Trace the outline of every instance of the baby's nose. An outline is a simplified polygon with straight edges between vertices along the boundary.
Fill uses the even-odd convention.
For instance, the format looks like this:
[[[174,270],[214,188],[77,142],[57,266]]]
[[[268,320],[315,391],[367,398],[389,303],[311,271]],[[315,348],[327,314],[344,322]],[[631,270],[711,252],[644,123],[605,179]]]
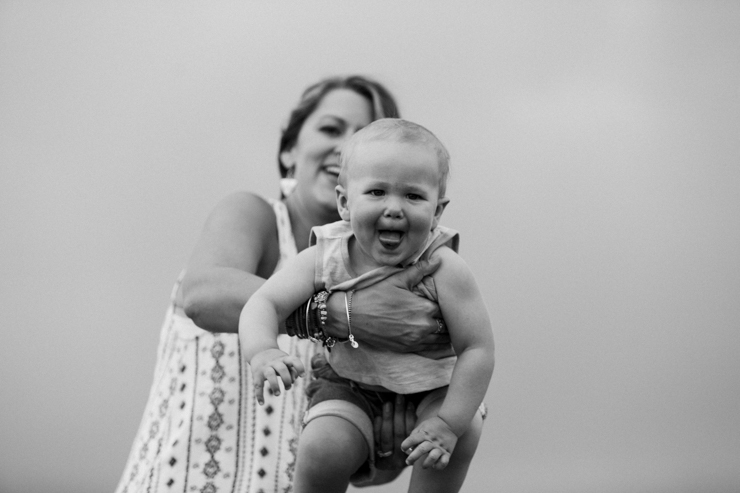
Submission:
[[[403,212],[402,208],[398,202],[391,199],[386,204],[384,212],[384,217],[395,218],[400,218],[403,216]]]

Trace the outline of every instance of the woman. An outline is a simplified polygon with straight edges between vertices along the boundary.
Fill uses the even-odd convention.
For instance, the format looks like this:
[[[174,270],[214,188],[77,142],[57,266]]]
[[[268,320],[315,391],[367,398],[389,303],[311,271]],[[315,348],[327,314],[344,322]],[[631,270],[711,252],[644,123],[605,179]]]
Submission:
[[[249,297],[285,260],[307,247],[311,227],[339,220],[335,199],[339,147],[350,135],[377,118],[398,116],[396,104],[384,86],[360,76],[326,79],[306,89],[281,138],[278,160],[282,177],[283,199],[268,201],[247,192],[236,193],[223,200],[210,215],[184,272],[173,291],[173,300],[162,328],[154,380],[143,419],[117,492],[197,491],[202,492],[285,492],[291,489],[298,437],[306,404],[304,389],[307,379],[301,379],[297,389],[267,398],[264,406],[257,406],[252,390],[251,373],[241,359],[237,334],[239,313]],[[391,350],[430,351],[445,347],[449,340],[439,331],[438,307],[408,290],[437,267],[422,265],[356,294],[353,302],[352,329],[356,338]],[[385,408],[382,423],[378,423],[378,450],[397,452],[392,456],[379,458],[378,467],[390,469],[380,482],[395,478],[405,460],[399,444],[414,426],[413,411],[397,400],[396,409]],[[347,330],[342,300],[328,299],[327,335],[343,338]],[[310,341],[282,335],[281,348],[302,358],[307,369],[317,346]]]

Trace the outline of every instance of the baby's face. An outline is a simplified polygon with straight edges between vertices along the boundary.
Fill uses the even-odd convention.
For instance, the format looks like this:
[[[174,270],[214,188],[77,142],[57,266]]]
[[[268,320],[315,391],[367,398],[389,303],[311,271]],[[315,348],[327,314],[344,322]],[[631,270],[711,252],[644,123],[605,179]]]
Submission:
[[[420,144],[389,141],[374,141],[359,145],[355,150],[348,168],[346,187],[337,186],[337,198],[340,215],[351,223],[355,238],[351,251],[353,268],[372,268],[381,265],[401,265],[411,260],[423,247],[430,232],[436,225],[448,200],[438,198],[440,176],[438,158],[434,151]]]

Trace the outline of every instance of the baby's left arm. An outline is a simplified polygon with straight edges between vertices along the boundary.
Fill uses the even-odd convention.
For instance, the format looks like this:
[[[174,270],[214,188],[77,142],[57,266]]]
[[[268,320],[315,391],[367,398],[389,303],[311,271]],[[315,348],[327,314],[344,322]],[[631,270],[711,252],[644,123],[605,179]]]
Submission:
[[[494,369],[494,341],[488,313],[480,291],[470,269],[461,257],[449,248],[443,247],[434,252],[442,258],[442,264],[433,277],[442,314],[448,328],[457,359],[447,394],[437,416],[456,437],[460,437],[468,428],[486,393]],[[418,444],[419,437],[414,438],[413,433],[402,446],[411,447]],[[425,453],[421,450],[413,452],[409,457],[411,463]]]

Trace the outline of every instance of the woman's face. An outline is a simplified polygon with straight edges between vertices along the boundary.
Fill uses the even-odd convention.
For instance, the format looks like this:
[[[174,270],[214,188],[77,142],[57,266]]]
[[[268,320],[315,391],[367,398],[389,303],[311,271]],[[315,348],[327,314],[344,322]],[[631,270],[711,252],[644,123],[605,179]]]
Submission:
[[[335,189],[339,172],[339,152],[345,140],[372,121],[371,103],[368,99],[349,89],[335,89],[326,94],[315,110],[305,121],[298,135],[296,143],[292,149],[281,154],[281,160],[286,167],[295,167],[294,176],[297,181],[296,190],[290,195],[290,200],[298,200],[303,208],[335,215],[337,218]]]

